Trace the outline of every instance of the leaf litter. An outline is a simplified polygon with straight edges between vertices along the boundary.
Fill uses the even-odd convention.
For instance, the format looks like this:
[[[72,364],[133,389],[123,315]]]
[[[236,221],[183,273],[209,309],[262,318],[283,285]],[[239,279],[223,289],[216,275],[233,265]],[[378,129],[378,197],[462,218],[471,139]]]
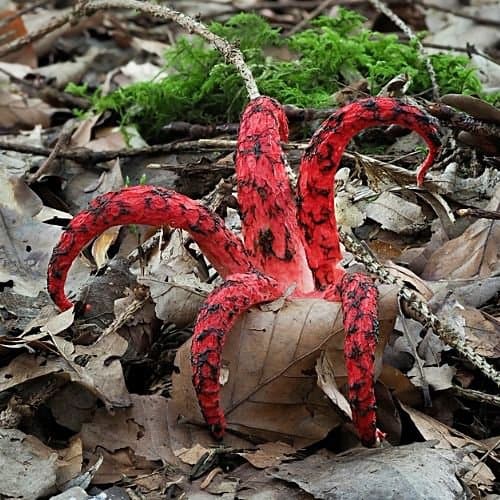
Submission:
[[[236,326],[225,347],[223,399],[234,435],[228,435],[223,448],[216,448],[218,472],[205,483],[188,483],[189,469],[203,463],[216,445],[203,427],[190,380],[188,328],[214,277],[193,248],[178,233],[158,240],[152,250],[146,247],[130,270],[137,281],[90,278],[86,294],[94,299],[95,308],[76,321],[74,312],[55,314],[44,292],[47,261],[61,231],[55,220],[81,208],[97,194],[122,187],[129,161],[122,159],[95,168],[72,162],[52,163],[43,180],[62,183],[64,190],[48,188],[41,181],[30,187],[20,179],[31,167],[30,158],[10,151],[12,165],[0,174],[1,255],[0,260],[0,315],[2,319],[0,389],[3,397],[0,494],[28,498],[52,495],[74,481],[90,492],[90,481],[104,490],[114,483],[143,495],[188,492],[191,498],[254,498],[282,494],[290,498],[357,498],[379,492],[385,498],[389,491],[401,491],[401,498],[430,498],[438,490],[441,498],[461,498],[464,492],[456,474],[479,496],[495,491],[494,473],[498,471],[498,406],[461,397],[453,427],[444,424],[445,412],[428,414],[420,386],[430,386],[431,398],[457,401],[453,388],[459,380],[469,388],[489,391],[479,374],[459,361],[431,331],[415,325],[411,335],[416,351],[405,346],[402,323],[412,321],[398,316],[394,288],[381,298],[383,335],[377,355],[379,379],[379,426],[411,442],[417,438],[439,442],[360,451],[334,456],[331,451],[317,451],[318,446],[343,451],[353,446],[342,437],[349,427],[349,408],[341,391],[346,389],[339,304],[283,302],[267,311],[253,310]],[[347,226],[357,227],[360,235],[400,248],[391,258],[398,263],[412,264],[407,256],[419,249],[419,278],[406,275],[405,279],[426,290],[438,314],[453,319],[457,331],[481,354],[493,360],[499,355],[498,254],[500,234],[497,220],[463,220],[455,215],[457,206],[475,207],[498,213],[498,172],[487,157],[484,168],[463,178],[463,162],[459,157],[431,175],[432,199],[397,189],[393,180],[406,173],[388,166],[387,188],[376,198],[358,198],[358,175],[352,169],[344,179],[347,199],[336,202]],[[53,144],[50,127],[59,125],[60,112],[69,116],[68,102],[56,102],[7,86],[0,95],[2,124],[13,135],[41,125],[41,144]],[[93,244],[93,254],[79,260],[68,289],[80,290],[91,269],[106,266],[110,254],[127,259],[143,230],[126,227]],[[108,117],[96,113],[81,123],[71,145],[98,151],[123,149],[130,144],[124,129],[118,131]],[[97,41],[95,51],[75,51],[62,66],[46,65],[38,73],[46,88],[73,77],[106,52]],[[88,27],[110,34],[110,26],[123,21],[101,13],[69,29],[76,43]],[[39,44],[30,44],[20,60],[26,63],[51,52],[55,31]],[[131,43],[135,56],[142,51],[153,53],[155,65],[164,44],[138,36]],[[19,416],[22,430],[7,428],[9,413],[33,400],[30,417]],[[145,297],[140,287],[148,288],[151,298],[131,317],[126,310]],[[135,80],[143,70],[129,64],[120,70],[127,80]],[[176,182],[167,170],[157,174],[168,185]],[[24,457],[22,475],[28,479],[19,483],[18,457]],[[53,12],[44,8],[38,10],[46,22]],[[135,168],[143,169],[151,160],[139,159]],[[402,422],[400,413],[410,418],[414,429]],[[437,241],[440,231],[444,233],[434,248],[429,242],[430,235]],[[29,71],[17,69],[19,78],[26,79]],[[55,392],[46,389],[55,382]],[[277,20],[276,11],[267,14]],[[468,461],[468,473],[461,466]]]

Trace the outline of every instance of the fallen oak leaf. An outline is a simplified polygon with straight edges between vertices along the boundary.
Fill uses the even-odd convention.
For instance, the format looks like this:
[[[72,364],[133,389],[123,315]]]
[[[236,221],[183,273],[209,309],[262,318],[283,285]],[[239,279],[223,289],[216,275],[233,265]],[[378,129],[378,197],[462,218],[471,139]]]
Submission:
[[[13,359],[8,366],[0,368],[0,391],[6,390],[33,379],[50,374],[64,375],[72,381],[82,385],[102,400],[108,409],[119,407],[126,407],[130,405],[130,397],[125,384],[120,359],[127,350],[128,342],[115,333],[103,337],[90,346],[75,345],[55,335],[51,337],[53,343],[59,352],[60,357],[49,357],[42,355],[32,355],[24,353]]]
[[[500,269],[500,220],[478,220],[466,229],[462,235],[445,243],[431,255],[422,273],[422,277],[429,280],[470,278],[475,276],[486,278],[498,273]],[[496,189],[495,193],[486,210],[500,210],[500,184]]]
[[[295,447],[302,447],[318,441],[325,437],[331,429],[342,423],[338,411],[324,397],[316,382],[315,364],[322,351],[328,356],[340,384],[344,384],[346,377],[343,348],[344,336],[340,304],[319,299],[294,299],[286,301],[281,309],[250,310],[235,327],[228,336],[223,353],[223,364],[229,379],[222,389],[221,398],[228,421],[228,428],[241,434],[265,440],[276,440],[285,441]],[[189,372],[189,341],[178,350],[175,363],[180,372],[173,375],[172,400],[178,413],[190,423],[202,423],[203,419],[195,399]],[[381,286],[379,308],[382,337],[390,331],[396,315],[396,288],[391,286]],[[385,341],[380,340],[375,362],[380,365],[381,355]]]

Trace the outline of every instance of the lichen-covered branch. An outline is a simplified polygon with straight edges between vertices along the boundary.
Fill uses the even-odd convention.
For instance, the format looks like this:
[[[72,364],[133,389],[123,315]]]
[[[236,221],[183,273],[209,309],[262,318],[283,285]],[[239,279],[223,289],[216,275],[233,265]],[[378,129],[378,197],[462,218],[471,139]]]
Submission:
[[[444,342],[455,349],[486,376],[500,387],[500,373],[460,337],[458,333],[452,327],[441,320],[431,311],[427,302],[418,292],[409,288],[401,279],[391,274],[389,270],[380,263],[371,252],[352,235],[339,228],[339,234],[342,242],[347,249],[355,255],[358,260],[364,264],[369,271],[378,276],[381,281],[390,284],[394,284],[400,287],[400,296],[405,307],[405,313],[414,319],[429,326]]]

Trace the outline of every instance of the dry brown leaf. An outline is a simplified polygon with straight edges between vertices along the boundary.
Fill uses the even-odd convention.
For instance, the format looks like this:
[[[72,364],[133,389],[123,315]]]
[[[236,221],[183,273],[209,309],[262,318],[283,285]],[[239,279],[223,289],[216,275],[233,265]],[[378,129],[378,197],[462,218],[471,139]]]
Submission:
[[[98,471],[96,481],[105,482],[105,477],[111,474],[110,470],[119,471],[123,474],[135,476],[142,473],[146,469],[152,470],[160,464],[177,464],[177,459],[168,445],[169,441],[167,426],[167,399],[156,395],[142,396],[131,394],[132,407],[125,409],[116,409],[112,415],[103,408],[97,410],[92,421],[83,425],[81,435],[85,450],[92,455],[96,456],[103,452],[104,456],[103,469]]]
[[[453,429],[433,418],[415,409],[401,405],[404,411],[407,413],[418,430],[426,440],[439,440],[439,448],[447,449],[458,448],[462,448],[471,443],[486,451],[487,447],[480,442],[463,435],[460,438]],[[464,462],[472,466],[468,472],[462,476],[463,480],[470,486],[483,487],[491,487],[495,480],[495,476],[486,464],[478,460],[474,454],[469,454],[463,457]]]
[[[450,366],[446,364],[438,367],[422,367],[421,369],[415,364],[414,366],[407,374],[413,384],[417,387],[427,386],[428,385],[437,391],[448,389],[452,387],[452,380],[456,373],[456,368]]]
[[[175,323],[178,327],[182,327],[193,322],[203,302],[214,286],[201,282],[197,276],[199,268],[199,262],[189,253],[184,244],[184,237],[181,231],[173,231],[166,247],[160,254],[156,251],[152,255],[144,275],[137,278],[138,282],[149,287],[152,298],[155,304],[155,311],[158,318],[168,323]]]
[[[30,129],[40,124],[44,128],[48,128],[51,123],[51,117],[59,110],[52,107],[40,99],[35,97],[28,97],[11,92],[4,88],[0,88],[0,120],[4,129],[17,128]]]
[[[84,421],[90,421],[96,407],[97,397],[87,389],[78,384],[67,384],[52,397],[47,403],[52,415],[58,424],[63,426],[75,432],[79,432]]]
[[[0,13],[0,39],[3,45],[25,36],[29,33],[28,32],[21,16],[17,15],[15,10],[3,10]],[[28,65],[33,68],[37,66],[37,57],[32,44],[25,45],[20,49],[3,57],[2,60],[7,61],[11,61],[16,63]],[[3,20],[8,17],[11,20],[5,23]]]
[[[43,204],[40,198],[21,178],[10,175],[3,169],[0,172],[0,204],[19,214],[26,216],[35,216],[43,209]]]
[[[74,57],[71,61],[67,61],[50,64],[40,67],[37,71],[33,72],[36,75],[41,75],[48,80],[51,80],[51,84],[62,90],[68,83],[80,81],[82,77],[92,66],[97,56],[102,55],[104,51],[96,47],[90,47],[88,51],[81,56]]]
[[[238,454],[245,458],[250,464],[259,469],[264,469],[270,467],[274,467],[280,464],[284,460],[295,454],[296,449],[285,443],[281,442],[271,442],[269,443],[265,443],[257,446],[257,450],[253,452],[241,453]]]
[[[381,224],[382,228],[392,231],[398,234],[411,234],[422,229],[426,225],[425,217],[423,216],[421,207],[385,190],[377,199],[367,205],[365,210],[367,217]]]
[[[460,312],[465,321],[465,325],[467,342],[471,345],[477,353],[483,356],[491,358],[496,358],[500,357],[500,321],[487,313],[473,308],[465,307]]]
[[[135,456],[134,451],[127,447],[126,448],[117,450],[116,452],[112,453],[103,448],[99,448],[98,453],[92,453],[88,451],[84,451],[84,458],[90,461],[95,461],[96,455],[103,458],[103,462],[96,472],[92,480],[92,484],[106,484],[121,481],[125,477],[135,477],[150,474],[159,467],[148,460]]]
[[[325,352],[322,352],[316,363],[317,381],[318,385],[331,401],[346,415],[350,418],[352,418],[352,411],[346,398],[340,391],[335,380],[335,372],[329,357],[325,355]]]
[[[50,374],[65,374],[73,381],[81,384],[101,399],[108,408],[125,407],[130,404],[130,398],[124,380],[120,359],[126,351],[128,343],[117,334],[111,334],[100,338],[96,343],[89,346],[76,346],[59,337],[52,336],[52,341],[62,355],[58,358],[36,355],[22,354],[13,359],[8,366],[0,368],[0,391],[6,390],[33,379]]]
[[[1,461],[0,476],[0,495],[4,498],[13,498],[31,500],[46,496],[54,491],[56,482],[57,458],[57,453],[45,445],[35,437],[27,435],[16,429],[0,429],[0,457]]]
[[[315,499],[328,500],[391,499],[432,500],[455,500],[465,497],[464,487],[456,476],[464,468],[460,465],[464,453],[453,450],[437,450],[432,448],[430,443],[415,443],[411,445],[371,449],[357,449],[334,457],[321,452],[310,456],[303,460],[279,465],[276,469],[269,472],[273,477],[296,484],[300,489],[307,492]]]
[[[475,276],[486,278],[498,273],[500,269],[500,220],[478,220],[466,229],[462,235],[443,244],[443,246],[432,254],[423,270],[422,277],[429,280],[470,278]],[[498,211],[500,207],[500,185],[498,185],[494,196],[487,206],[487,210]]]
[[[188,449],[186,448],[182,448],[174,451],[175,455],[183,462],[190,465],[195,465],[201,458],[204,454],[209,452],[209,448],[203,446],[198,443],[192,447]]]
[[[321,351],[327,352],[340,383],[345,382],[345,368],[343,360],[343,345],[344,339],[340,304],[319,300],[295,300],[287,302],[278,312],[253,309],[244,316],[229,335],[223,353],[223,364],[229,371],[229,378],[221,393],[222,403],[225,410],[229,428],[268,440],[285,440],[297,448],[320,440],[334,427],[340,423],[338,412],[329,404],[316,384],[315,363]],[[173,377],[172,397],[178,412],[190,422],[203,422],[191,382],[190,343],[186,343],[178,352],[175,363],[180,369],[180,374]],[[391,328],[396,314],[396,288],[385,286],[381,288],[380,317],[383,332]],[[381,355],[383,340],[379,345],[378,360]]]
[[[401,407],[408,415],[422,436],[426,440],[439,440],[439,447],[448,449],[455,448],[461,448],[474,442],[475,440],[457,436],[453,429],[430,416],[420,411],[402,404]]]
[[[57,485],[60,486],[66,483],[79,475],[83,464],[83,455],[82,442],[80,437],[76,436],[71,439],[67,448],[58,451],[58,454]]]
[[[121,226],[115,226],[108,229],[99,235],[96,239],[92,245],[92,255],[96,263],[98,269],[102,268],[108,261],[107,251],[109,250],[110,246],[114,244],[117,238],[121,228]]]
[[[46,287],[46,271],[50,256],[55,243],[61,234],[61,228],[41,223],[29,217],[24,216],[0,204],[0,282],[6,283],[10,282],[14,292],[28,296],[35,297]]]
[[[379,379],[385,386],[389,388],[395,397],[402,402],[410,406],[417,406],[422,404],[422,392],[411,383],[406,375],[399,370],[387,364],[384,364]]]

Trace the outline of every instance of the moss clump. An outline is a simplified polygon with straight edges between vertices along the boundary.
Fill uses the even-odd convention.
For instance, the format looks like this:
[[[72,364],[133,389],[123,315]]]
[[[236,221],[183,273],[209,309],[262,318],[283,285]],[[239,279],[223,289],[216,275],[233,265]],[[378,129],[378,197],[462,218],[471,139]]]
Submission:
[[[311,28],[287,38],[283,37],[260,17],[252,14],[238,14],[223,24],[213,22],[209,28],[217,34],[239,45],[262,93],[277,98],[280,102],[303,107],[325,107],[333,105],[332,95],[341,87],[363,77],[368,78],[374,95],[393,77],[406,72],[412,79],[411,93],[420,94],[430,90],[430,80],[423,61],[414,43],[400,43],[395,35],[384,35],[363,28],[364,17],[343,8],[336,18],[323,17],[314,21]],[[197,37],[180,39],[166,54],[165,70],[168,76],[122,88],[105,97],[94,94],[93,103],[96,110],[115,110],[120,116],[123,124],[135,123],[145,137],[152,139],[161,126],[175,120],[186,120],[202,123],[236,121],[247,100],[246,92],[239,76],[232,66],[225,63],[221,56]],[[442,93],[481,93],[481,83],[466,57],[437,53],[432,59]],[[279,60],[269,55],[269,49],[286,48],[295,56],[292,61]],[[492,98],[500,99],[500,94]]]

